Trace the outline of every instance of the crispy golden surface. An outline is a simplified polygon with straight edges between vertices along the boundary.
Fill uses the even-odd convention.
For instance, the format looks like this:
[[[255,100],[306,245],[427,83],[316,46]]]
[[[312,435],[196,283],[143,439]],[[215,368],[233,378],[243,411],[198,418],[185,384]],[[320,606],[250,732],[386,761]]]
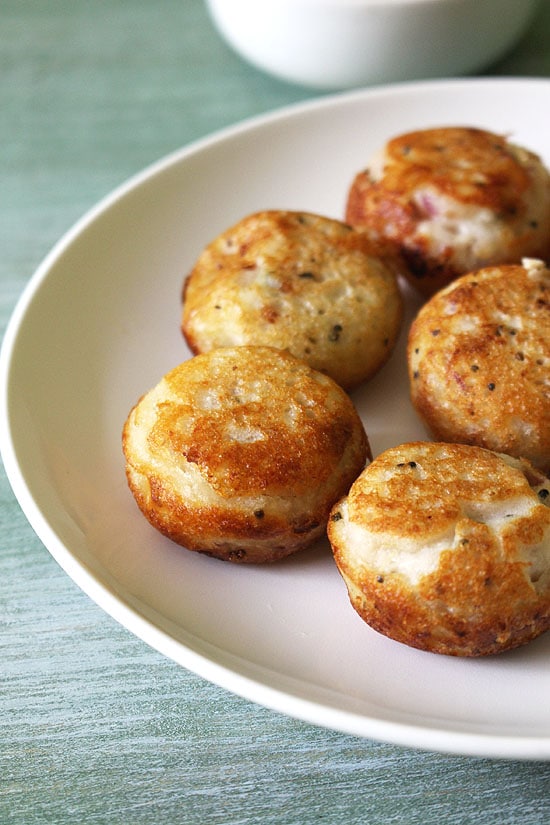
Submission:
[[[266,345],[288,350],[314,368],[329,375],[347,390],[369,378],[385,363],[392,351],[401,325],[402,301],[394,272],[379,256],[367,238],[339,221],[312,214],[272,210],[249,215],[219,236],[204,250],[185,283],[182,330],[193,353],[206,352],[219,346]]]
[[[394,245],[396,253],[402,255],[404,275],[424,294],[429,295],[460,275],[488,264],[518,263],[523,256],[547,258],[550,248],[550,176],[538,156],[509,142],[505,137],[478,129],[458,127],[421,130],[398,136],[387,143],[381,157],[374,158],[369,168],[357,174],[350,188],[345,219],[355,227],[365,229],[372,237],[385,239]]]
[[[132,410],[125,425],[123,439],[129,485],[141,510],[155,527],[181,545],[229,560],[249,562],[272,561],[310,544],[324,532],[328,513],[335,500],[346,491],[365,463],[369,447],[363,427],[350,398],[333,380],[315,371],[291,355],[270,347],[221,348],[190,359],[167,374]]]
[[[474,444],[527,459],[547,472],[550,471],[550,271],[539,261],[530,260],[522,266],[490,267],[462,277],[430,299],[420,310],[410,329],[408,345],[408,367],[412,403],[436,439]]]
[[[357,613],[374,629],[402,643],[433,652],[461,656],[490,655],[525,643],[550,628],[550,480],[526,462],[467,445],[421,442],[394,447],[378,456],[361,474],[345,497],[333,507],[327,528],[335,559]]]

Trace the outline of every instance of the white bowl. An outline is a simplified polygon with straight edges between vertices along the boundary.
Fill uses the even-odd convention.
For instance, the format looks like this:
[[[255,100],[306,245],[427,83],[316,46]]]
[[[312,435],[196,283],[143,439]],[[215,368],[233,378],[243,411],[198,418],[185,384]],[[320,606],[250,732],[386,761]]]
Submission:
[[[447,77],[473,72],[493,62],[515,43],[527,26],[540,0],[206,0],[213,22],[231,47],[252,64],[287,81],[318,88],[336,89],[378,83],[437,77]]]

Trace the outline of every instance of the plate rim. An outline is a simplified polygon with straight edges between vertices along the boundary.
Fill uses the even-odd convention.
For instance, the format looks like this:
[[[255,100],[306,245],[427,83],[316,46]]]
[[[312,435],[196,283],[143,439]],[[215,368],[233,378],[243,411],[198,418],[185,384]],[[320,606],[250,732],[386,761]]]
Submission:
[[[211,659],[203,652],[185,645],[149,619],[97,577],[82,560],[74,557],[56,534],[27,486],[25,475],[19,464],[10,421],[10,376],[13,356],[27,311],[36,293],[58,260],[88,226],[128,194],[159,174],[214,145],[277,121],[301,116],[317,109],[328,109],[362,100],[411,93],[424,93],[434,89],[466,87],[486,88],[509,86],[550,88],[550,78],[486,77],[412,81],[333,93],[300,101],[249,117],[224,127],[168,153],[126,179],[98,201],[68,228],[40,262],[21,292],[8,321],[0,349],[0,452],[8,481],[19,505],[31,527],[50,554],[81,590],[117,622],[154,649],[199,676],[254,703],[314,725],[381,742],[389,742],[407,747],[459,755],[509,759],[550,760],[550,737],[475,732],[456,729],[452,726],[431,728],[424,723],[417,724],[373,717],[347,710],[322,705],[324,721],[318,719],[318,702],[266,684]]]

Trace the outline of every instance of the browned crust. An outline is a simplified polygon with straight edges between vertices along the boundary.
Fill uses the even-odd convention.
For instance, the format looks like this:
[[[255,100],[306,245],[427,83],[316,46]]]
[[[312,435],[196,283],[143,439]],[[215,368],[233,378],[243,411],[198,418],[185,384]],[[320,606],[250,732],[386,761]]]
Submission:
[[[246,562],[273,561],[307,546],[324,533],[331,505],[347,490],[371,454],[367,436],[349,396],[334,382],[288,354],[269,348],[241,347],[197,356],[168,373],[151,393],[146,394],[130,413],[124,427],[122,440],[128,483],[141,511],[155,528],[180,545],[231,561]]]
[[[348,444],[357,437],[360,421],[349,397],[328,376],[317,381],[315,372],[289,354],[262,347],[241,347],[224,350],[224,357],[210,353],[201,355],[165,375],[166,386],[178,401],[159,406],[156,422],[149,435],[150,447],[156,452],[166,450],[198,467],[214,490],[224,496],[254,494],[286,495],[290,489],[293,496],[301,496],[311,489],[312,479],[321,487],[331,477]],[[288,406],[295,397],[308,398],[306,409],[301,412],[299,432],[284,422]],[[217,385],[221,402],[218,410],[200,411],[196,402],[202,392],[208,392],[212,381]],[[225,434],[227,425],[262,432],[262,439],[245,442],[228,439]],[[257,387],[251,399],[246,396],[249,386]],[[191,429],[180,426],[182,420],[191,423]],[[238,387],[243,387],[242,398],[237,394]]]
[[[550,471],[550,389],[548,382],[550,363],[550,271],[541,269],[537,278],[522,266],[491,267],[463,277],[429,300],[420,310],[410,329],[407,354],[411,397],[414,406],[435,439],[477,445],[518,457],[525,457],[545,471]]]
[[[403,273],[422,294],[430,295],[465,272],[453,263],[453,249],[449,247],[431,256],[427,240],[416,233],[417,224],[425,218],[414,199],[414,193],[429,187],[461,204],[490,210],[503,221],[514,227],[515,240],[499,253],[498,260],[480,261],[480,265],[487,263],[517,263],[523,255],[546,258],[550,250],[550,240],[547,235],[541,242],[537,227],[531,227],[526,219],[526,198],[533,183],[525,162],[538,163],[540,158],[528,151],[511,146],[505,137],[484,130],[465,127],[451,127],[415,131],[394,138],[386,144],[387,161],[382,178],[374,181],[368,169],[360,171],[353,180],[348,195],[345,217],[347,222],[375,237],[384,238],[393,245],[396,258],[403,261]]]
[[[186,279],[181,324],[182,332],[192,353],[206,352],[218,346],[267,345],[287,350],[321,372],[329,375],[347,390],[370,378],[386,363],[394,348],[401,325],[403,313],[402,297],[397,282],[395,260],[384,257],[388,247],[384,242],[375,243],[342,222],[317,214],[280,210],[266,210],[248,215],[219,235],[205,247]]]
[[[398,580],[386,577],[381,584],[375,574],[359,579],[347,573],[341,559],[337,557],[337,563],[347,585],[351,604],[364,621],[375,630],[398,642],[432,653],[471,658],[498,654],[523,645],[550,629],[550,607],[542,608],[525,586],[521,569],[512,572],[508,567],[505,572],[509,580],[505,587],[498,584],[503,575],[497,563],[485,564],[483,569],[477,569],[474,579],[462,575],[462,563],[458,570],[450,564],[429,582],[424,582],[414,595]],[[456,592],[459,587],[466,588],[470,604],[479,610],[465,610]],[[491,611],[481,609],[487,600],[491,600]],[[524,590],[526,599],[517,607]],[[450,610],[457,604],[459,609],[454,613]],[[500,588],[496,599],[495,588]],[[509,611],[512,603],[515,610]]]
[[[397,137],[387,143],[387,152],[392,163],[385,176],[387,188],[401,199],[408,192],[430,183],[440,191],[461,202],[488,208],[496,212],[515,216],[523,194],[530,187],[530,179],[524,167],[519,163],[506,138],[481,129],[458,127],[430,129],[412,132]]]
[[[350,523],[361,525],[373,536],[383,532],[394,536],[395,551],[399,552],[400,541],[414,539],[421,548],[423,542],[444,534],[454,524],[460,540],[440,553],[438,567],[413,584],[398,569],[382,570],[358,561],[357,552],[352,552],[340,530],[342,502],[334,506],[327,528],[336,563],[348,589],[351,604],[365,622],[374,629],[399,642],[431,652],[468,657],[491,655],[522,645],[550,628],[550,588],[537,585],[538,579],[523,555],[523,548],[542,542],[550,527],[550,511],[533,490],[550,481],[524,462],[521,468],[512,468],[498,455],[475,447],[414,443],[385,451],[365,470],[352,487],[347,498]],[[520,495],[531,499],[534,509],[516,519],[497,536],[491,525],[480,520],[482,516],[468,515],[463,503],[484,500],[490,504],[500,499],[515,502]],[[370,480],[371,475],[385,479],[384,486]]]
[[[391,250],[397,268],[422,294],[430,295],[462,274],[452,263],[452,252],[450,248],[444,251],[436,258],[430,255],[428,241],[420,237],[414,237],[419,216],[416,207],[410,200],[406,191],[389,191],[384,181],[373,182],[367,169],[356,174],[349,191],[345,216],[346,221],[375,238],[383,237]],[[388,225],[393,227],[392,235],[388,237],[387,230]]]
[[[190,506],[176,493],[172,487],[153,475],[139,477],[128,467],[127,479],[139,509],[153,527],[176,544],[218,559],[241,563],[270,563],[281,559],[311,544],[324,533],[331,502],[327,502],[306,518],[296,519],[292,525],[275,513],[258,508],[248,513],[235,507]]]

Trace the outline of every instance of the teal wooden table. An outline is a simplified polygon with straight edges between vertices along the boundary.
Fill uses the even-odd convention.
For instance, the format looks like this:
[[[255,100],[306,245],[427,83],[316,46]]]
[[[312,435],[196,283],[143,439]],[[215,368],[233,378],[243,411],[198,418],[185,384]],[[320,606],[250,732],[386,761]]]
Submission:
[[[361,739],[309,725],[259,707],[206,682],[158,654],[113,621],[73,584],[35,537],[2,474],[0,481],[0,647],[0,823],[37,823],[186,823],[199,825],[264,823],[391,823],[505,825],[539,825],[550,821],[550,763],[501,761],[434,754]],[[26,282],[50,247],[89,207],[132,174],[172,150],[245,117],[321,94],[273,80],[245,64],[217,38],[200,0],[109,0],[0,0],[0,310],[3,329]],[[516,50],[487,73],[502,75],[550,76],[550,2],[545,0],[530,29]]]

